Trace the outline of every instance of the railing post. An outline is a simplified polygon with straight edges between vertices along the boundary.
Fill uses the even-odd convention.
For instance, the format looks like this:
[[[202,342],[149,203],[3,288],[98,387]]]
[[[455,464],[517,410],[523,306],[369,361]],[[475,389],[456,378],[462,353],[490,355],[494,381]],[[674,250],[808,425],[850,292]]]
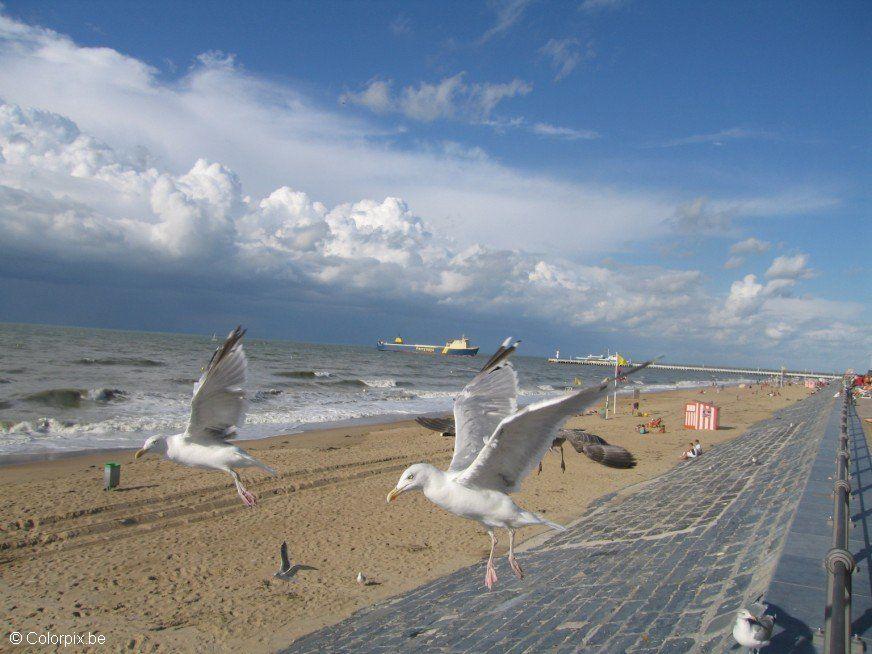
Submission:
[[[824,562],[828,575],[828,605],[825,614],[825,631],[824,654],[847,654],[851,641],[851,575],[855,568],[855,561],[848,548],[848,542],[850,526],[850,497],[851,491],[849,469],[850,455],[847,429],[848,415],[851,399],[849,387],[843,386],[843,399],[840,418],[840,430],[834,487],[833,532],[832,547],[825,557]]]

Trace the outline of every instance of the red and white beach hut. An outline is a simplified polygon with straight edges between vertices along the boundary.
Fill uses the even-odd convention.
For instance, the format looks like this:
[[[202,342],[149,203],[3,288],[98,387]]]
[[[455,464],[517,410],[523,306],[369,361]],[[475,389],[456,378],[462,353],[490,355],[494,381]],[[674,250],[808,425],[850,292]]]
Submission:
[[[717,430],[719,427],[719,407],[711,404],[700,402],[688,402],[685,408],[685,421],[684,425],[687,429],[710,430]]]

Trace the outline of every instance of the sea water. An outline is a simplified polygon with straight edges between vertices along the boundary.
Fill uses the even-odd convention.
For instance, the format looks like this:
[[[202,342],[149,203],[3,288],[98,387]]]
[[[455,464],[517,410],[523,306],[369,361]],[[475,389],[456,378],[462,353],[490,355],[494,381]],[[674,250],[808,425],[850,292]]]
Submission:
[[[218,343],[202,335],[131,332],[55,326],[0,324],[0,463],[27,455],[36,456],[96,449],[136,447],[150,435],[182,432],[187,422],[193,386]],[[249,401],[246,420],[238,432],[242,440],[351,422],[388,420],[449,411],[454,397],[479,369],[493,348],[483,343],[480,357],[439,356],[379,351],[372,345],[332,345],[270,340],[246,336],[244,343],[249,362],[246,389]],[[577,379],[584,383],[599,381],[609,372],[605,367],[547,364],[545,357],[513,356],[519,376],[521,403],[560,393]],[[648,369],[638,374],[632,382],[643,392],[741,381],[735,376]]]

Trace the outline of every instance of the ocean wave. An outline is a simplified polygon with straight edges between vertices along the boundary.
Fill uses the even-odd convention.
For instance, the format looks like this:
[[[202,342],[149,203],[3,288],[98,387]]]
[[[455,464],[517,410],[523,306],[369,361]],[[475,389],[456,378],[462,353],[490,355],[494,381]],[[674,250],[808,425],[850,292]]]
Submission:
[[[80,389],[60,388],[40,391],[26,395],[22,398],[25,402],[37,403],[58,408],[76,408],[80,407],[83,399],[87,397],[88,391]]]
[[[419,398],[426,399],[452,399],[458,395],[459,390],[445,391],[429,391],[424,390],[420,391],[414,391]]]
[[[126,399],[127,394],[124,390],[111,388],[98,388],[100,389],[95,389],[90,392],[90,396],[97,402],[110,402],[114,400],[121,400]]]
[[[412,383],[390,379],[338,379],[332,378],[307,378],[313,384],[323,388],[349,387],[354,388],[384,388],[411,387]],[[283,386],[291,388],[299,387],[299,383],[287,383]]]
[[[42,419],[27,420],[18,422],[14,421],[0,421],[0,433],[7,434],[46,434],[53,430],[57,433],[62,430],[71,428],[75,429],[76,423],[72,421],[66,421],[49,418],[40,418]]]
[[[128,357],[119,357],[97,358],[84,357],[74,361],[74,363],[81,365],[123,366],[140,367],[156,367],[163,366],[164,363],[153,359]]]
[[[280,371],[273,373],[275,375],[279,377],[291,378],[310,379],[325,377],[332,377],[331,373],[327,371],[315,370],[300,370],[296,371]]]
[[[362,388],[367,386],[364,381],[357,379],[338,379],[340,380],[335,380],[319,382],[319,386],[326,387],[349,387]]]
[[[361,379],[360,382],[369,387],[374,388],[393,388],[405,385],[404,383],[393,379]]]
[[[20,398],[25,402],[41,404],[50,407],[63,409],[68,408],[78,408],[82,406],[83,402],[90,401],[106,403],[116,400],[122,400],[126,398],[126,392],[120,389],[108,388],[100,388],[91,390],[68,388],[59,388],[57,389],[49,389],[28,394]]]
[[[98,446],[99,441],[108,438],[113,438],[116,434],[133,433],[170,433],[182,430],[187,422],[187,415],[183,419],[168,417],[161,418],[141,416],[137,417],[119,417],[93,422],[79,422],[54,418],[42,418],[18,421],[11,420],[0,421],[0,434],[12,434],[41,436],[70,437],[89,436],[92,440],[81,439],[79,449]],[[114,438],[125,443],[138,443],[138,435],[134,441],[129,437]]]
[[[741,383],[748,383],[752,380],[742,379],[729,379],[727,380],[681,380],[670,383],[645,383],[640,390],[645,393],[647,393],[702,388],[709,388],[714,384],[723,387],[736,386]],[[622,389],[618,388],[618,394],[626,394],[634,389]]]
[[[254,403],[258,403],[263,402],[275,396],[283,394],[281,390],[273,388],[262,390],[257,390],[249,400]]]

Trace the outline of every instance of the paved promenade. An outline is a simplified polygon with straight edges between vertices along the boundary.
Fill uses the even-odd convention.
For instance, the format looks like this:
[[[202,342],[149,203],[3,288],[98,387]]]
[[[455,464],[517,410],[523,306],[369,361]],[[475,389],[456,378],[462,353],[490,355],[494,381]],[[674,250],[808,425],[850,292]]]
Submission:
[[[825,430],[792,523],[787,534],[781,555],[765,596],[778,616],[779,631],[765,654],[822,652],[822,641],[814,639],[814,634],[824,623],[823,609],[827,595],[827,575],[821,562],[833,544],[833,479],[840,432],[840,410],[833,410],[827,418]],[[851,487],[850,514],[853,526],[849,533],[848,547],[857,562],[857,569],[852,578],[852,633],[865,640],[867,652],[872,648],[872,554],[870,549],[872,510],[872,460],[857,412],[852,408],[848,415],[847,431],[849,439]]]
[[[832,393],[822,392],[785,409],[730,442],[724,444],[658,478],[596,502],[569,530],[523,552],[519,558],[528,576],[520,582],[512,576],[503,556],[497,564],[501,582],[491,593],[483,588],[484,563],[453,573],[385,603],[362,610],[345,621],[297,640],[286,652],[459,652],[482,653],[563,652],[726,652],[735,645],[729,635],[736,610],[767,591],[834,406]]]

